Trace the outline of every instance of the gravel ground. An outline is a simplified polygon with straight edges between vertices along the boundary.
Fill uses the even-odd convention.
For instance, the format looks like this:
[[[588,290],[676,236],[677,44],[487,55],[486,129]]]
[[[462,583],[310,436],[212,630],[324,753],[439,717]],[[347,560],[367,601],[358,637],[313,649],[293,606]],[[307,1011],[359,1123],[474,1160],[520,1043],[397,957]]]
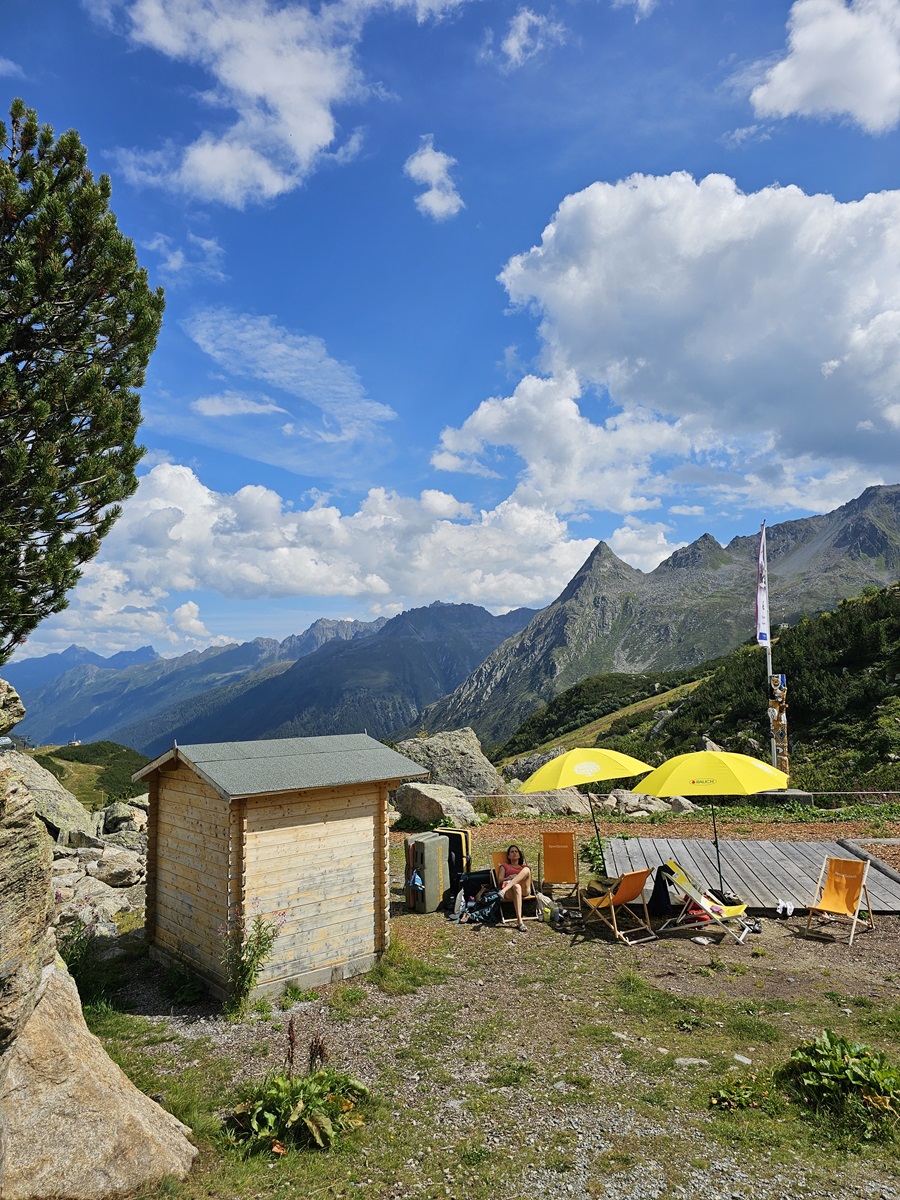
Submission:
[[[720,1116],[704,1112],[694,1093],[711,1067],[677,1063],[677,1058],[708,1058],[728,1070],[750,1070],[786,1056],[789,1048],[821,1031],[821,1010],[808,1016],[803,1004],[829,994],[837,1029],[867,1009],[900,1004],[900,917],[880,918],[876,931],[858,935],[853,945],[804,939],[801,920],[769,920],[743,944],[697,945],[684,935],[630,948],[581,934],[562,934],[533,922],[524,935],[509,927],[481,930],[456,925],[439,914],[420,916],[406,912],[396,851],[392,935],[420,959],[447,967],[449,979],[406,996],[390,997],[363,981],[351,981],[363,996],[342,1020],[334,1002],[342,986],[320,989],[317,999],[238,1024],[227,1023],[209,1003],[174,1011],[159,990],[155,967],[135,977],[130,994],[136,1010],[156,1018],[187,1041],[204,1037],[238,1065],[236,1077],[258,1077],[283,1063],[286,1022],[293,1016],[299,1046],[321,1034],[334,1063],[376,1088],[410,1145],[408,1159],[387,1179],[374,1152],[363,1160],[356,1183],[321,1194],[470,1200],[474,1166],[465,1160],[465,1147],[482,1147],[503,1183],[496,1194],[533,1200],[655,1200],[664,1196],[688,1200],[844,1200],[899,1200],[900,1167],[823,1150],[814,1167],[799,1154],[768,1149],[763,1131],[752,1144],[723,1145]],[[759,1045],[748,1039],[709,1051],[718,1029],[685,1031],[617,1008],[613,983],[625,970],[689,1004],[753,1000],[777,1030],[777,1044]],[[500,844],[538,841],[540,822],[496,820],[475,832],[477,863]],[[828,824],[766,827],[763,836],[816,840],[838,836],[865,841],[872,827]],[[678,823],[678,836],[709,836],[702,823]],[[503,1085],[497,1066],[521,1066],[522,1079]],[[752,1061],[746,1068],[731,1061],[734,1050]],[[663,1108],[654,1097],[658,1086],[669,1088]]]

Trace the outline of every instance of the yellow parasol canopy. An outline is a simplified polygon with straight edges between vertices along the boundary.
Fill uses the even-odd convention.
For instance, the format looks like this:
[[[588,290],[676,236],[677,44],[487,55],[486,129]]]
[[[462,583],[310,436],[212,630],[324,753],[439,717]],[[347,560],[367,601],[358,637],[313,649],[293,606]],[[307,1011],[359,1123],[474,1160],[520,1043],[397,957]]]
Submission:
[[[651,766],[624,753],[598,748],[589,749],[575,748],[553,759],[540,768],[517,789],[521,794],[554,790],[594,781],[632,777],[652,770]]]
[[[660,797],[677,796],[751,795],[758,792],[787,788],[789,779],[788,775],[766,763],[747,755],[721,751],[700,751],[676,756],[655,769],[630,790],[635,793]]]

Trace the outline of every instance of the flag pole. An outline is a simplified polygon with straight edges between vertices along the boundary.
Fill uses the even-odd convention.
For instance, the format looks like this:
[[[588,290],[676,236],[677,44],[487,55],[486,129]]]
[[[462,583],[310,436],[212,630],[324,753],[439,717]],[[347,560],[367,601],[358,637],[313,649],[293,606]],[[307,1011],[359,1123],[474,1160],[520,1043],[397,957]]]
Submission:
[[[789,769],[787,730],[786,675],[775,675],[773,671],[769,611],[765,520],[761,526],[758,561],[756,606],[757,642],[765,647],[767,677],[768,713],[770,725],[772,765],[788,773]]]

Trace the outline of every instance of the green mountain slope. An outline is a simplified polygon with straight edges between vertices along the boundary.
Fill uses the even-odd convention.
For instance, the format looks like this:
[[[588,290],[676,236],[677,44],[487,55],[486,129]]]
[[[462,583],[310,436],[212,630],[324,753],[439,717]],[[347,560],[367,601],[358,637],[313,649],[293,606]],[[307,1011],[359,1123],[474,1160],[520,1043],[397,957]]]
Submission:
[[[724,547],[708,534],[676,552],[647,575],[623,563],[601,542],[562,594],[515,637],[503,644],[458,688],[425,711],[421,721],[431,732],[470,724],[488,748],[504,744],[528,715],[580,680],[604,672],[658,672],[694,666],[731,651],[753,633],[758,535],[737,537]],[[865,585],[885,586],[900,577],[900,485],[868,488],[861,496],[829,514],[776,524],[767,531],[772,626],[835,607],[842,599],[859,594]]]
[[[788,675],[788,719],[792,786],[817,792],[900,791],[900,584],[883,590],[870,589],[862,597],[842,602],[834,612],[803,619],[795,626],[783,629],[773,649],[773,669]],[[690,693],[679,700],[668,717],[655,705],[618,717],[600,737],[583,742],[621,750],[652,763],[702,747],[704,736],[729,749],[769,760],[765,652],[748,644],[721,661]],[[577,688],[568,706],[565,693],[555,702],[561,714],[577,705]],[[548,705],[539,733],[550,731]],[[602,691],[603,677],[593,682]],[[556,731],[564,732],[565,719]]]

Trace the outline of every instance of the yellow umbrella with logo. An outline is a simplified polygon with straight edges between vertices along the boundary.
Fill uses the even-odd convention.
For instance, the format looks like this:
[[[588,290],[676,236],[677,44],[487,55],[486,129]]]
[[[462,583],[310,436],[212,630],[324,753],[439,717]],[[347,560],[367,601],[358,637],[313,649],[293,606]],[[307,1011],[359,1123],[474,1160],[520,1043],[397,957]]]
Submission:
[[[764,762],[747,755],[723,751],[700,751],[676,756],[659,766],[631,789],[635,793],[659,797],[692,796],[750,795],[764,791],[785,789],[790,779],[787,774]],[[711,805],[720,890],[722,883],[715,805]]]
[[[599,748],[575,748],[551,760],[536,771],[517,789],[521,794],[554,790],[589,782],[632,777],[652,770],[650,765],[621,752]],[[588,801],[599,846],[601,838],[596,816],[589,795]]]
[[[576,748],[547,762],[533,774],[517,789],[521,794],[553,790],[601,780],[628,778],[651,771],[651,766],[626,754],[600,748]]]

